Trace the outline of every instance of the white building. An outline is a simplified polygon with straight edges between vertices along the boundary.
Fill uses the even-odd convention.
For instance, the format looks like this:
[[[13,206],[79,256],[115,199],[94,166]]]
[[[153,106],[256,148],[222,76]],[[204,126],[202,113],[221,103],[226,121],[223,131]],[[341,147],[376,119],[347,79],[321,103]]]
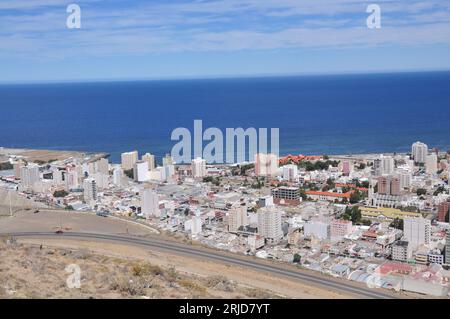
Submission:
[[[412,145],[412,156],[415,162],[423,164],[426,160],[426,156],[428,155],[428,147],[426,144],[419,142],[417,142]]]
[[[191,236],[195,237],[199,234],[201,233],[202,229],[203,222],[199,214],[195,214],[197,215],[193,217],[192,218],[185,221],[184,226],[184,230],[191,233]]]
[[[400,186],[401,190],[405,189],[409,189],[411,187],[412,173],[408,171],[404,170],[403,170],[398,173],[398,177],[400,182]]]
[[[274,206],[274,203],[273,196],[269,195],[262,197],[259,198],[258,203],[259,206],[262,207]]]
[[[63,176],[63,175],[62,171],[55,167],[53,167],[51,171],[52,171],[52,176],[53,184],[57,186],[62,185],[64,185]]]
[[[191,235],[194,236],[196,236],[202,232],[202,228],[203,222],[199,211],[197,211],[195,215],[192,219]]]
[[[330,234],[332,239],[340,239],[352,233],[353,226],[351,221],[334,219],[331,221],[330,228]]]
[[[427,175],[428,174],[436,174],[436,173],[438,170],[437,163],[438,165],[438,159],[436,154],[431,154],[426,156],[426,160],[425,165]]]
[[[15,179],[20,179],[21,173],[21,168],[24,167],[24,163],[21,159],[13,164],[13,168],[14,174]]]
[[[40,179],[39,166],[36,164],[31,163],[26,166],[20,168],[20,175],[21,183],[20,181],[21,186],[25,189],[30,190],[33,188],[34,184],[41,180]]]
[[[169,165],[173,165],[174,163],[173,159],[168,153],[163,159],[163,166]]]
[[[134,180],[138,182],[144,182],[148,180],[148,170],[149,172],[148,166],[148,162],[146,161],[139,161],[134,164],[134,168],[133,172]]]
[[[83,182],[83,190],[84,200],[87,204],[91,204],[93,202],[97,200],[97,186],[95,180],[92,178],[86,178]]]
[[[431,229],[431,224],[430,220],[422,218],[404,218],[404,237],[408,242],[411,250],[415,250],[419,246],[424,244],[427,245],[430,243]]]
[[[138,151],[133,151],[131,152],[126,152],[121,154],[121,161],[122,169],[127,170],[133,169],[134,168],[134,164],[138,161]]]
[[[95,181],[98,189],[104,189],[108,188],[109,184],[109,175],[107,175],[99,172],[97,173],[96,173],[91,176]]]
[[[122,184],[122,169],[119,167],[115,167],[113,171],[113,184],[117,186],[121,186]]]
[[[159,200],[157,193],[151,189],[143,189],[141,192],[141,212],[145,218],[156,217],[160,217]]]
[[[255,252],[257,249],[261,248],[265,245],[264,238],[263,236],[257,235],[252,235],[247,237],[247,243],[249,246],[251,251]]]
[[[202,178],[206,176],[206,160],[205,160],[201,158],[197,158],[193,160],[192,161],[191,165],[192,169],[192,174],[194,178]]]
[[[410,259],[411,259],[412,255],[411,247],[407,241],[396,241],[392,246],[392,252],[391,250],[392,256],[392,260],[398,261],[405,262]]]
[[[246,205],[237,204],[232,207],[228,214],[228,231],[231,232],[235,232],[242,226],[248,226],[247,207]]]
[[[66,191],[69,191],[73,189],[77,189],[80,186],[79,181],[79,175],[77,170],[70,170],[66,172],[65,177],[65,187]]]
[[[314,237],[318,239],[330,239],[331,237],[331,225],[328,223],[323,221],[317,220],[311,220],[313,221],[308,221],[304,226],[304,235],[308,237]]]
[[[257,153],[259,154],[255,154],[255,174],[258,176],[276,176],[277,172],[278,172],[279,162],[278,156],[275,154]]]
[[[106,175],[110,174],[109,173],[109,162],[107,158],[102,158],[96,162],[96,172]]]
[[[298,181],[298,169],[297,165],[289,164],[291,165],[287,165],[283,166],[283,178],[285,181],[296,182]]]
[[[151,170],[155,169],[156,166],[155,161],[155,155],[148,153],[146,153],[146,154],[142,156],[142,160],[145,161],[149,162],[148,163],[149,170]]]
[[[283,236],[282,228],[281,223],[281,212],[273,207],[266,207],[259,210],[257,214],[258,222],[258,233],[264,237],[271,242],[278,242]]]
[[[175,166],[171,164],[170,164],[163,167],[164,171],[164,177],[163,181],[169,182],[173,180],[175,175]]]
[[[385,156],[381,155],[380,160],[381,158],[381,171],[382,175],[389,175],[393,173],[395,169],[395,162],[393,157],[389,156]]]

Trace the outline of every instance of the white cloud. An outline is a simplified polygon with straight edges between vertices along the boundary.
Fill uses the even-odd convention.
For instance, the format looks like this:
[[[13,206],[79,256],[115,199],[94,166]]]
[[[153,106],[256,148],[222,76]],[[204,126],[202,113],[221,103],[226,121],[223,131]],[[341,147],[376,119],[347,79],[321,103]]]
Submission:
[[[437,44],[450,44],[450,4],[435,0],[375,0],[371,1],[355,0],[237,0],[202,1],[159,3],[140,2],[133,6],[124,7],[124,2],[117,2],[113,6],[110,1],[99,0],[95,3],[87,0],[79,1],[51,0],[19,1],[2,0],[0,9],[16,9],[19,13],[8,10],[0,11],[0,57],[17,56],[32,58],[53,58],[62,59],[76,55],[97,56],[193,51],[267,50],[289,48],[327,48],[381,45],[406,45],[423,46]],[[66,12],[62,9],[69,2],[82,3],[82,30],[65,30]],[[365,5],[372,2],[382,5],[383,28],[379,30],[370,30],[365,27]]]

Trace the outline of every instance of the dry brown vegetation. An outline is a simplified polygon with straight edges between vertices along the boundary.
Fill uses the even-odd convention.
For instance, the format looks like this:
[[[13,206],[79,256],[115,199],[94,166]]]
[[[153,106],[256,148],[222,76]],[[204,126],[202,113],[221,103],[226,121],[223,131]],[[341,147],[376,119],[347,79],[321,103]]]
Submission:
[[[2,237],[0,241],[0,298],[170,298],[255,298],[264,297],[271,298],[276,297],[273,293],[241,286],[229,280],[224,276],[215,276],[203,277],[178,272],[174,267],[162,267],[140,260],[112,257],[90,252],[85,249],[74,250],[19,243],[8,237]],[[66,281],[70,274],[65,271],[66,265],[75,264],[81,268],[81,288],[68,288]]]

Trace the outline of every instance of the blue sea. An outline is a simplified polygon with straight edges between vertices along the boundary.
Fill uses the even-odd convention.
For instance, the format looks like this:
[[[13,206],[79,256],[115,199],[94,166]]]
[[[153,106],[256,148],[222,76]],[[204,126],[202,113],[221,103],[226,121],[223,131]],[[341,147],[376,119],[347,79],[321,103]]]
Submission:
[[[169,152],[175,143],[170,139],[172,130],[178,127],[185,127],[193,131],[193,120],[203,119],[203,127],[234,128],[239,127],[280,128],[280,154],[348,154],[382,152],[408,152],[412,143],[419,140],[444,150],[450,149],[450,72],[430,73],[416,73],[279,77],[223,79],[75,83],[0,85],[0,146],[8,147],[109,152],[114,162],[118,162],[121,152],[137,149],[140,153],[151,152],[160,157]]]

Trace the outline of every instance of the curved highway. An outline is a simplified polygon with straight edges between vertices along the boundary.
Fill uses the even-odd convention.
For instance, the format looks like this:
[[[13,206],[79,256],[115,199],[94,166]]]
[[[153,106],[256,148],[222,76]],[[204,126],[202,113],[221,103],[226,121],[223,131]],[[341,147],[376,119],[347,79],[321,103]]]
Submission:
[[[2,234],[17,237],[53,237],[74,238],[82,240],[101,240],[137,246],[141,246],[149,248],[154,248],[192,257],[203,258],[266,272],[283,276],[308,284],[321,286],[327,289],[331,289],[354,295],[359,298],[384,299],[392,299],[396,296],[382,291],[382,289],[373,289],[357,284],[347,283],[343,280],[338,280],[310,274],[285,267],[281,267],[274,264],[265,263],[252,259],[246,258],[242,256],[233,256],[229,254],[216,252],[210,249],[205,249],[180,243],[162,240],[154,238],[144,238],[104,234],[83,233],[73,232],[58,234],[51,232],[22,232],[18,233],[14,233]]]

